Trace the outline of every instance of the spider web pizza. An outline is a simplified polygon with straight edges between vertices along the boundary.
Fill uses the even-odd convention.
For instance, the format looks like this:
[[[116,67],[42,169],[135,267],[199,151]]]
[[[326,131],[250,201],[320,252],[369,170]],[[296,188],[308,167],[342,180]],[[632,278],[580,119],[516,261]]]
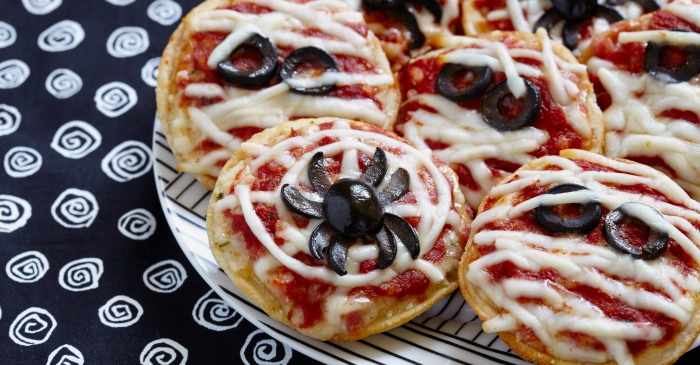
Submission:
[[[605,152],[606,156],[626,158],[653,166],[669,175],[695,198],[700,200],[700,108],[700,84],[698,76],[700,72],[700,20],[696,15],[700,10],[700,2],[678,0],[658,11],[636,20],[628,21],[616,25],[611,32],[597,36],[584,56],[602,108],[606,127]]]
[[[555,40],[563,44],[573,51],[578,56],[587,48],[593,35],[608,31],[611,24],[626,19],[634,19],[645,13],[657,10],[671,1],[664,0],[552,0],[536,1],[524,0],[464,0],[464,18],[465,30],[468,35],[477,35],[495,30],[516,31],[532,33],[541,27],[545,28]]]
[[[171,38],[164,52],[159,69],[157,96],[159,116],[181,171],[192,173],[211,190],[221,168],[236,147],[255,133],[288,120],[306,117],[332,116],[355,119],[383,127],[390,127],[395,117],[399,96],[390,67],[377,39],[368,29],[361,14],[339,1],[265,0],[208,0],[197,7],[186,16]]]
[[[497,32],[477,38],[453,37],[441,39],[444,48],[416,58],[401,71],[399,79],[403,100],[395,128],[398,133],[420,148],[431,149],[436,156],[449,164],[458,174],[461,187],[470,206],[476,209],[488,190],[508,174],[532,159],[549,154],[557,154],[561,149],[578,148],[600,152],[602,148],[602,119],[584,65],[579,64],[567,49],[551,41],[543,30],[534,35],[514,32]]]
[[[274,319],[286,324],[305,335],[323,340],[354,340],[398,326],[426,310],[442,297],[457,288],[456,270],[468,235],[471,212],[464,202],[453,172],[428,152],[417,150],[392,133],[368,124],[334,118],[319,118],[285,123],[257,134],[241,145],[224,168],[214,190],[207,215],[207,226],[211,248],[218,263],[242,292]]]
[[[461,1],[455,0],[358,0],[355,7],[362,11],[369,27],[378,37],[394,71],[398,71],[413,57],[429,50],[436,38],[443,36],[463,34],[461,19]],[[350,0],[342,0],[350,3],[355,2]]]
[[[700,332],[699,294],[700,290],[700,204],[692,199],[668,177],[653,168],[627,160],[617,160],[580,150],[565,150],[558,156],[547,156],[530,162],[492,190],[481,206],[472,226],[472,233],[460,266],[460,287],[468,302],[484,321],[483,330],[496,333],[522,358],[542,364],[671,364],[688,349]]]

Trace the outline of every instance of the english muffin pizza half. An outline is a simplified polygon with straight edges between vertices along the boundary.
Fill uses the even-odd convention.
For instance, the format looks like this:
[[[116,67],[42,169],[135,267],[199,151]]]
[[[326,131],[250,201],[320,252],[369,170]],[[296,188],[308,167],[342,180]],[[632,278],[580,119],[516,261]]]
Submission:
[[[464,6],[463,17],[464,25],[467,35],[475,35],[489,32],[495,30],[502,30],[526,32],[534,32],[541,27],[547,30],[552,38],[568,47],[577,56],[588,47],[593,35],[608,31],[613,23],[626,19],[634,19],[646,13],[654,11],[667,4],[669,0],[546,0],[539,1],[518,0],[464,0]]]
[[[424,53],[431,48],[435,39],[439,37],[451,35],[463,35],[461,8],[461,2],[457,0],[411,0],[407,1],[387,0],[343,0],[350,4],[354,3],[357,8],[363,12],[369,27],[378,37],[394,71],[400,70],[411,58]]]
[[[605,142],[605,152],[606,156],[626,158],[653,166],[666,173],[689,192],[694,199],[700,199],[700,18],[696,17],[700,10],[700,1],[678,0],[660,10],[636,20],[619,23],[609,32],[595,37],[588,51],[584,54],[603,114],[606,127]]]
[[[461,187],[470,206],[475,210],[490,188],[507,175],[534,158],[557,153],[562,149],[575,148],[602,152],[602,119],[585,66],[580,64],[566,48],[551,41],[543,30],[535,34],[512,32],[496,32],[478,37],[450,37],[441,39],[442,48],[415,59],[400,72],[399,79],[403,100],[395,130],[419,148],[432,149],[437,157],[448,163],[458,174]]]
[[[637,364],[660,365],[671,364],[689,348],[700,332],[700,203],[692,199],[668,177],[651,167],[627,160],[613,159],[582,150],[564,150],[557,156],[547,156],[531,161],[489,192],[473,222],[471,236],[459,270],[461,292],[484,322],[483,330],[496,333],[518,354],[527,360],[542,364]]]
[[[245,295],[273,318],[308,336],[323,340],[354,340],[398,326],[423,312],[444,296],[457,288],[457,268],[468,236],[471,211],[465,204],[453,172],[428,152],[416,149],[394,134],[369,124],[335,118],[319,118],[289,122],[261,132],[242,144],[225,166],[214,190],[207,215],[207,226],[211,248],[218,263]]]
[[[196,175],[209,189],[213,187],[220,170],[236,147],[255,133],[285,121],[305,117],[333,116],[354,119],[387,128],[393,123],[398,105],[399,94],[388,62],[379,42],[368,28],[361,14],[339,1],[267,0],[207,0],[187,15],[172,36],[164,52],[159,69],[157,93],[158,112],[172,150],[179,161],[178,169]]]

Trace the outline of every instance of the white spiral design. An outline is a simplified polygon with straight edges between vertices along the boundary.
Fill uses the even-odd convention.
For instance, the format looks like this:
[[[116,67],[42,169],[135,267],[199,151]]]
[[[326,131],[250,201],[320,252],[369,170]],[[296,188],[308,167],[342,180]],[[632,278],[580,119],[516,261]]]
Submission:
[[[11,149],[7,152],[4,158],[4,167],[7,174],[12,177],[17,178],[21,178],[30,176],[37,172],[42,167],[42,157],[39,152],[31,148],[18,146]]]
[[[115,328],[127,327],[133,325],[139,320],[143,313],[142,306],[135,300],[129,297],[122,295],[118,295],[109,300],[106,304],[99,308],[98,314],[101,321],[104,325]]]
[[[272,338],[261,330],[258,330],[251,333],[246,340],[240,352],[241,358],[244,364],[249,365],[257,365],[261,364],[268,365],[285,365],[289,363],[293,353],[291,348]]]
[[[60,195],[52,205],[51,211],[54,218],[58,223],[67,228],[84,228],[89,227],[97,216],[99,209],[98,204],[93,194],[87,191],[74,188],[69,188]]]
[[[57,8],[62,4],[62,0],[22,0],[22,3],[27,11],[32,14],[37,15],[43,15],[47,14],[51,12]]]
[[[183,266],[178,262],[174,260],[164,260],[149,267],[143,274],[143,280],[146,286],[151,290],[160,293],[170,293],[175,291],[182,286],[187,277],[187,274]]]
[[[139,27],[128,26],[119,28],[112,32],[107,41],[106,47],[109,54],[117,58],[122,58],[135,56],[142,53],[148,49],[149,45],[149,39],[147,31]]]
[[[57,324],[54,318],[49,312],[44,309],[36,307],[32,307],[25,310],[17,316],[10,326],[9,333],[10,339],[17,344],[23,346],[31,346],[40,344],[46,342],[55,328]]]
[[[89,124],[83,121],[70,121],[60,127],[55,134],[52,141],[51,146],[55,151],[67,158],[74,159],[79,159],[84,157],[99,147],[102,141],[102,137],[98,130]]]
[[[66,99],[78,93],[82,89],[83,83],[81,77],[69,69],[60,68],[53,71],[46,79],[45,86],[48,92],[55,97],[59,99]]]
[[[94,101],[98,110],[108,117],[113,118],[117,117],[125,113],[133,107],[137,103],[138,99],[137,93],[133,88],[126,84],[121,82],[111,82],[98,88],[94,97]]]
[[[1,62],[0,63],[0,89],[10,89],[15,88],[23,84],[30,75],[30,70],[26,63],[17,59],[13,59]]]
[[[143,349],[140,355],[140,365],[185,365],[188,357],[188,350],[177,342],[166,338],[162,338],[151,342]]]
[[[165,26],[168,26],[173,24],[179,20],[182,14],[182,9],[180,5],[174,1],[170,0],[156,0],[150,4],[147,10],[147,14],[149,18],[158,23]]]
[[[198,300],[194,307],[192,315],[195,321],[202,326],[211,330],[218,331],[222,331],[235,328],[241,323],[243,317],[231,307],[212,290]]]
[[[0,21],[0,48],[5,48],[10,46],[15,43],[17,36],[15,28],[11,25],[5,22]]]
[[[49,356],[46,365],[83,365],[85,361],[83,356],[81,352],[76,348],[68,344],[64,344],[53,351]]]
[[[26,200],[13,196],[0,194],[0,233],[10,233],[24,226],[32,215],[32,207]]]
[[[6,265],[6,272],[9,278],[20,283],[32,283],[42,279],[49,269],[49,262],[43,254],[37,251],[27,251],[12,258]]]
[[[103,263],[101,259],[97,258],[83,258],[68,263],[62,267],[59,273],[59,284],[65,289],[70,291],[77,292],[98,288],[99,286],[99,280],[103,273]]]
[[[104,157],[101,164],[102,169],[109,177],[118,182],[125,182],[139,177],[149,172],[152,165],[152,156],[150,148],[143,143],[138,141],[126,141],[117,146]]]
[[[125,236],[134,240],[144,240],[149,238],[156,231],[156,218],[147,210],[139,208],[128,212],[121,217],[118,222],[118,230]]]
[[[80,24],[71,20],[64,20],[55,24],[48,28],[39,35],[37,43],[42,50],[49,52],[61,52],[70,50],[76,47],[84,40],[85,32]]]
[[[130,4],[134,2],[136,0],[105,0],[109,3],[118,6],[125,6]]]
[[[6,104],[0,104],[0,136],[7,135],[14,133],[18,128],[20,124],[21,120],[21,115],[17,108]]]
[[[157,81],[158,69],[161,58],[160,57],[156,57],[147,61],[145,65],[141,68],[141,77],[144,82],[145,83],[150,86],[153,87],[157,86]]]

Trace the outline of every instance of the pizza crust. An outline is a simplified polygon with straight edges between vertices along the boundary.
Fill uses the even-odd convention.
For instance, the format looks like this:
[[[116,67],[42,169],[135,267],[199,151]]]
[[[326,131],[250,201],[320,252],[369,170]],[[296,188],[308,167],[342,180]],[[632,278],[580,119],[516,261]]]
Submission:
[[[460,227],[453,227],[454,233],[463,238],[449,244],[450,255],[442,264],[446,270],[444,279],[431,284],[428,290],[417,298],[409,295],[401,298],[378,296],[368,305],[362,306],[362,316],[364,323],[360,328],[348,330],[335,322],[342,322],[340,318],[327,318],[309,327],[300,327],[294,323],[294,312],[286,298],[282,297],[271,287],[269,282],[257,275],[254,269],[255,264],[248,253],[245,240],[240,234],[229,234],[230,223],[215,210],[215,203],[234,186],[252,183],[255,179],[248,170],[255,157],[239,149],[233,153],[232,157],[225,166],[214,190],[207,213],[207,227],[211,249],[216,260],[219,265],[248,299],[267,313],[272,318],[295,329],[304,335],[322,340],[352,341],[399,326],[422,313],[443,297],[458,288],[456,273],[458,262],[468,230],[468,224],[471,220],[471,212],[464,204],[463,198],[457,187],[455,174],[444,164],[437,165],[440,172],[450,180],[455,212],[459,214]],[[315,118],[283,123],[277,127],[268,129],[253,136],[247,143],[273,146],[301,133],[315,125],[336,121],[339,118]],[[347,121],[351,126],[379,133],[401,141],[402,139],[390,132],[382,131],[359,122]],[[221,245],[220,236],[229,240],[225,245]]]
[[[661,345],[654,345],[642,350],[633,356],[634,363],[638,365],[663,365],[672,364],[689,349],[700,333],[700,294],[696,292],[686,297],[693,302],[694,308],[690,320],[672,339]],[[460,291],[481,320],[485,322],[501,314],[502,310],[489,299],[480,288],[467,279],[467,273],[472,263],[481,257],[474,241],[475,235],[480,232],[480,228],[473,228],[459,267],[459,279]],[[562,359],[551,355],[543,344],[533,334],[524,339],[522,331],[504,331],[497,334],[516,354],[524,359],[538,364],[579,365],[585,362]],[[530,162],[520,168],[507,179],[501,182],[498,187],[532,175],[531,171],[547,171],[551,167],[547,160],[555,156],[548,156]],[[517,194],[507,194],[496,199],[492,196],[487,196],[482,203],[477,213],[477,217],[485,211],[520,201]],[[593,156],[598,156],[585,151],[571,149],[562,151],[559,156],[572,161],[579,160],[587,161]],[[656,180],[659,186],[674,184],[670,179],[648,168],[646,172]],[[621,159],[610,159],[626,164],[642,166],[636,162]],[[695,205],[693,211],[697,211],[697,206],[686,195],[685,202]],[[616,360],[599,363],[605,365],[616,365]],[[696,278],[698,275],[698,264],[695,268]],[[557,237],[568,237],[564,234]],[[573,238],[576,234],[567,235]]]
[[[208,136],[192,121],[187,109],[181,105],[184,92],[178,85],[178,74],[181,60],[189,55],[182,54],[182,50],[191,42],[190,38],[194,32],[191,28],[193,17],[203,12],[238,3],[243,3],[248,0],[207,0],[196,7],[185,16],[170,38],[164,50],[159,67],[156,97],[158,116],[174,155],[179,162],[177,166],[178,170],[192,174],[208,189],[213,189],[220,168],[207,159],[207,155],[193,147]],[[391,128],[395,120],[400,100],[397,83],[389,85],[373,85],[374,91],[370,93],[377,101],[386,117],[380,127]],[[372,32],[368,31],[365,43],[370,52],[373,64],[381,74],[392,76],[391,68],[378,40]],[[302,105],[300,111],[298,106],[296,112],[302,115],[279,115],[278,117],[289,120],[304,117],[315,117],[314,112],[304,114]],[[334,116],[334,109],[318,112],[318,117]],[[217,160],[222,164],[227,158]],[[337,3],[333,6],[340,6],[343,4]]]

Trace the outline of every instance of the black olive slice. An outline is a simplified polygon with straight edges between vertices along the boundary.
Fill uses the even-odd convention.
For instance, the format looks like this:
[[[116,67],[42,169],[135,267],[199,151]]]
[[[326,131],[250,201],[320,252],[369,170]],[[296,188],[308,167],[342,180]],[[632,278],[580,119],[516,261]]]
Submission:
[[[397,200],[403,196],[408,191],[410,178],[408,173],[404,168],[400,168],[391,175],[389,183],[385,188],[380,194],[380,201],[382,205],[384,205]]]
[[[563,42],[566,47],[572,50],[576,49],[581,38],[581,32],[584,26],[588,23],[589,19],[585,19],[578,21],[566,21],[563,31]],[[620,21],[624,19],[622,15],[614,9],[604,5],[600,5],[596,10],[595,15],[606,20],[610,24]]]
[[[288,55],[282,64],[280,70],[280,76],[284,81],[296,78],[297,70],[299,66],[306,63],[311,64],[320,65],[323,72],[337,72],[338,70],[336,63],[332,56],[325,51],[319,48],[310,46],[297,49]],[[335,89],[335,83],[312,87],[297,87],[289,85],[292,91],[300,94],[311,95],[325,95],[331,92]]]
[[[442,7],[438,1],[434,0],[412,0],[411,2],[415,4],[423,7],[429,11],[433,15],[435,23],[440,23],[442,18]]]
[[[379,185],[384,178],[387,171],[387,163],[386,156],[384,152],[381,148],[377,147],[373,158],[366,170],[365,170],[360,178],[375,187]]]
[[[476,98],[482,95],[491,84],[492,76],[492,70],[488,67],[473,67],[452,63],[447,63],[442,68],[438,76],[436,85],[438,93],[451,101],[460,102]],[[471,73],[474,77],[470,85],[463,88],[458,88],[455,84],[455,77],[459,74],[466,74]]]
[[[347,259],[348,245],[338,233],[331,238],[328,248],[327,261],[331,269],[333,269],[339,276],[343,276],[347,274],[345,264]]]
[[[413,228],[407,221],[400,217],[389,213],[384,214],[384,225],[389,232],[394,235],[394,239],[406,247],[413,259],[417,259],[420,252],[420,248],[418,236],[416,232]]]
[[[507,85],[507,79],[491,88],[486,94],[481,103],[481,109],[483,120],[489,125],[495,129],[501,131],[514,131],[532,125],[539,114],[541,106],[541,100],[539,90],[527,80],[524,80],[526,87],[526,94],[523,101],[524,103],[521,114],[507,120],[502,114],[500,108],[501,103],[506,97],[513,96]]]
[[[563,19],[563,18],[555,8],[553,8],[546,11],[535,23],[533,27],[533,32],[535,32],[540,28],[545,28],[549,33],[555,24]]]
[[[660,9],[660,7],[655,0],[608,0],[606,3],[609,5],[619,5],[623,4],[627,2],[632,2],[636,3],[642,7],[646,12],[652,12]]]
[[[395,259],[397,251],[397,246],[395,236],[384,226],[376,235],[377,244],[379,249],[379,258],[378,262],[376,266],[379,269],[383,269],[391,265]]]
[[[266,85],[274,77],[277,66],[277,56],[276,49],[269,39],[258,34],[254,34],[233,50],[231,54],[227,60],[220,62],[217,66],[217,73],[224,81],[238,86],[249,87],[260,87]],[[257,51],[261,58],[261,63],[257,68],[251,69],[238,69],[232,63],[230,57],[236,55],[238,50],[244,47],[248,47]]]
[[[605,217],[603,231],[605,240],[610,246],[623,252],[627,253],[636,258],[640,258],[646,260],[652,260],[658,258],[665,252],[668,247],[668,233],[660,231],[640,220],[629,216],[627,211],[634,209],[653,209],[658,215],[658,220],[664,220],[663,216],[653,208],[640,203],[625,203],[616,209],[608,213]],[[634,245],[627,241],[620,229],[622,225],[626,220],[631,220],[633,224],[642,224],[649,227],[649,235],[646,242],[640,246]]]
[[[590,18],[594,13],[598,5],[597,0],[552,0],[552,5],[566,20],[578,20]]]
[[[425,42],[425,38],[419,26],[413,9],[405,6],[394,7],[386,10],[388,14],[402,22],[409,34],[409,49],[411,50],[421,48]]]
[[[700,72],[700,47],[694,45],[678,46],[672,46],[668,44],[660,42],[649,42],[645,50],[644,59],[644,65],[646,72],[655,78],[667,82],[681,82],[689,80]],[[662,60],[664,53],[671,50],[675,52],[682,52],[685,57],[685,62],[681,65],[677,67],[663,64]],[[675,31],[685,31],[683,30],[672,30]]]
[[[322,196],[324,196],[331,185],[331,182],[324,165],[324,156],[323,152],[317,152],[312,158],[309,164],[308,169],[308,176],[311,184],[314,189]]]
[[[309,241],[309,249],[311,256],[317,259],[324,259],[325,257],[326,251],[333,237],[336,233],[332,226],[328,222],[324,221],[313,231]]]
[[[349,238],[370,234],[376,234],[382,227],[383,208],[373,186],[362,180],[349,178],[345,178],[337,181],[330,187],[324,198],[322,205],[323,214],[330,225],[344,237]]]
[[[323,214],[322,203],[310,200],[303,196],[299,190],[285,183],[281,190],[282,199],[288,209],[298,214],[300,214],[310,218],[322,218]]]
[[[554,212],[551,206],[540,206],[535,209],[535,218],[539,225],[551,233],[555,234],[564,233],[574,233],[586,234],[592,230],[597,226],[602,215],[602,209],[599,203],[594,202],[590,202],[583,205],[582,213],[578,217],[570,218],[565,218],[561,217]],[[561,184],[550,189],[544,194],[557,194],[571,192],[581,190],[588,190],[585,187],[573,184]]]

